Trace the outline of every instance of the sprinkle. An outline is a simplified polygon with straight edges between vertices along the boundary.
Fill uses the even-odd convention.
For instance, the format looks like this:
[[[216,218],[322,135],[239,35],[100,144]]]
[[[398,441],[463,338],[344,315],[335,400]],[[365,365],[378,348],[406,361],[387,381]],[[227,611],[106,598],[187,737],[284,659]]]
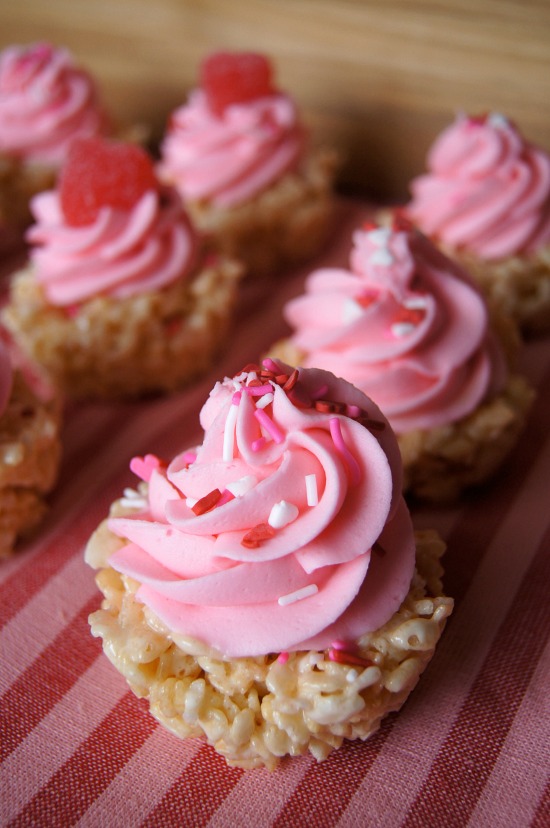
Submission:
[[[262,365],[266,370],[271,371],[276,374],[280,372],[280,368],[279,365],[269,358],[267,358],[262,361]]]
[[[283,388],[284,392],[288,392],[293,389],[297,382],[299,377],[299,373],[298,369],[294,369],[288,377],[284,383]]]
[[[423,296],[417,295],[419,296],[412,296],[408,298],[403,301],[403,305],[408,309],[412,309],[425,310],[427,306],[427,300]]]
[[[267,406],[273,402],[274,398],[274,394],[272,393],[265,394],[256,401],[256,407],[262,409],[266,408]]]
[[[222,493],[216,488],[200,499],[191,508],[195,515],[199,516],[209,511],[216,506],[221,497]]]
[[[397,322],[392,324],[390,329],[392,334],[396,337],[399,338],[406,336],[412,333],[416,330],[416,325],[410,322]]]
[[[227,488],[222,492],[221,496],[216,505],[218,508],[234,499],[235,497],[233,493]]]
[[[331,644],[331,648],[335,650],[345,650],[350,647],[350,643],[343,640],[334,640]]]
[[[342,324],[348,325],[363,317],[364,309],[359,303],[348,296],[345,300],[342,307]]]
[[[496,112],[491,112],[487,118],[487,122],[489,125],[498,129],[504,129],[508,128],[509,124],[508,120],[505,116],[500,113]]]
[[[318,588],[316,584],[311,584],[294,592],[278,597],[278,604],[281,606],[285,606],[299,601],[316,594],[318,592]]]
[[[371,660],[362,658],[343,650],[339,650],[332,648],[328,650],[328,657],[330,661],[345,664],[352,664],[364,667],[365,668],[372,666],[374,662]]]
[[[238,394],[235,394],[228,412],[224,428],[224,433],[222,453],[222,457],[224,461],[230,461],[234,457],[235,434],[235,427],[238,415],[238,402],[235,404],[235,398]]]
[[[282,500],[272,506],[268,520],[269,525],[276,529],[280,529],[294,521],[299,516],[299,509],[295,504]]]
[[[312,473],[312,474],[305,475],[306,492],[307,506],[315,506],[319,503],[318,494],[317,479],[316,474]]]
[[[242,496],[252,489],[258,482],[257,478],[253,475],[246,475],[231,483],[227,484],[226,489],[236,497]]]
[[[391,237],[391,229],[384,227],[376,227],[376,229],[371,230],[368,234],[369,240],[375,245],[383,247],[386,245]]]
[[[238,406],[240,403],[242,395],[242,391],[238,390],[233,394],[232,399],[232,405]]]
[[[257,385],[250,385],[246,386],[244,390],[251,396],[261,396],[267,393],[271,393],[273,391],[273,387],[269,384],[259,384]]]
[[[261,425],[273,439],[275,443],[279,444],[284,441],[284,434],[279,428],[264,411],[260,409],[256,409],[253,414]]]
[[[289,658],[289,653],[287,652],[281,652],[277,658],[277,662],[281,664],[286,664]]]
[[[337,451],[341,454],[348,467],[353,484],[358,484],[361,479],[361,471],[356,459],[351,453],[345,444],[343,438],[339,419],[333,416],[329,421],[330,432]]]
[[[130,488],[125,488],[123,492],[124,497],[120,499],[120,504],[126,508],[137,509],[144,509],[147,505],[147,499],[141,495],[138,491]]]
[[[156,455],[148,454],[143,457],[137,456],[132,458],[130,462],[130,469],[136,476],[140,477],[143,481],[148,482],[150,479],[153,471],[163,465]]]
[[[266,438],[262,436],[256,440],[254,440],[251,444],[252,451],[255,452],[259,451],[265,446],[267,442]]]
[[[325,400],[316,400],[314,406],[316,410],[322,413],[336,413],[343,414],[346,408],[344,404],[335,401]]]
[[[346,406],[346,413],[348,417],[353,418],[357,418],[361,414],[361,410],[359,406],[352,404]]]
[[[380,248],[372,253],[369,259],[370,264],[375,265],[385,266],[389,266],[394,262],[394,258],[390,251],[384,248]]]
[[[251,549],[259,546],[262,541],[272,538],[275,534],[275,530],[266,523],[262,523],[255,526],[245,534],[241,541],[241,545]]]

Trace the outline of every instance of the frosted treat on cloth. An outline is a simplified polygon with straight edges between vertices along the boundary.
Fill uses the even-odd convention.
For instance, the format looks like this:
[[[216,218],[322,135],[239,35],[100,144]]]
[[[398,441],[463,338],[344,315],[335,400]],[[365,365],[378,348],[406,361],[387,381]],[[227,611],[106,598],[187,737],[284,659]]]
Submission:
[[[43,42],[27,46],[10,46],[0,53],[0,227],[4,223],[10,225],[28,223],[27,205],[32,195],[53,186],[56,174],[66,157],[69,147],[76,138],[106,133],[110,128],[95,82],[89,73],[77,65],[69,51]]]
[[[443,498],[456,495],[463,487],[487,478],[507,452],[518,435],[531,394],[524,381],[508,373],[504,352],[492,331],[486,301],[465,273],[405,221],[392,227],[378,226],[355,231],[349,269],[334,268],[317,270],[306,279],[304,294],[288,302],[283,312],[293,331],[287,342],[274,346],[271,352],[305,366],[316,366],[339,373],[375,400],[389,420],[399,439],[405,467],[405,487],[425,496]]]
[[[271,65],[265,56],[252,53],[215,53],[204,60],[200,68],[200,85],[191,92],[187,101],[172,113],[161,148],[160,176],[178,189],[200,229],[205,231],[222,250],[245,261],[254,273],[264,273],[281,264],[305,259],[318,249],[326,233],[335,160],[332,152],[310,153],[305,128],[292,98],[275,87]]]
[[[19,540],[26,538],[35,530],[46,512],[46,496],[52,489],[57,479],[61,452],[61,444],[59,436],[61,413],[60,401],[45,384],[32,374],[24,364],[13,364],[9,339],[4,330],[0,330],[0,559],[13,553]]]
[[[201,412],[203,444],[177,456],[168,465],[153,455],[133,459],[131,467],[142,481],[137,492],[127,492],[89,542],[86,561],[101,571],[97,582],[107,598],[102,610],[91,616],[92,631],[103,638],[105,650],[138,694],[149,696],[153,714],[179,735],[203,735],[231,762],[244,766],[273,765],[279,756],[310,751],[320,760],[344,738],[365,738],[376,729],[384,713],[400,707],[430,657],[452,604],[440,594],[438,559],[443,547],[435,534],[416,539],[401,492],[401,465],[396,438],[376,405],[350,384],[318,369],[296,369],[267,359],[216,385]],[[424,577],[414,570],[418,549],[430,575]],[[417,616],[419,600],[426,600],[426,616]],[[160,694],[169,704],[160,709]]]
[[[235,263],[211,257],[207,263],[200,249],[200,241],[175,190],[158,183],[150,157],[138,146],[96,138],[75,142],[56,190],[37,195],[31,204],[36,222],[27,232],[31,247],[29,267],[14,278],[4,320],[24,351],[47,370],[55,383],[72,396],[126,396],[174,389],[208,367],[228,325],[241,268]]]
[[[423,231],[464,263],[486,291],[514,315],[526,330],[538,330],[550,326],[550,154],[527,141],[513,123],[499,113],[478,117],[460,116],[436,139],[427,156],[427,172],[414,179],[410,186],[412,198],[405,208],[406,213]]]

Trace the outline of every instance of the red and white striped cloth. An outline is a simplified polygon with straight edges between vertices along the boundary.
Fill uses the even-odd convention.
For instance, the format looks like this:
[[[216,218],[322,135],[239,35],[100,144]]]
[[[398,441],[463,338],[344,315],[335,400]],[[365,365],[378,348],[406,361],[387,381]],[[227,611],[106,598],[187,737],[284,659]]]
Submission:
[[[365,743],[348,743],[318,766],[309,756],[287,760],[275,771],[232,769],[209,747],[194,739],[182,742],[156,724],[143,701],[136,700],[89,633],[87,617],[101,602],[92,571],[83,562],[84,543],[124,487],[135,483],[127,465],[132,455],[152,451],[166,458],[199,439],[198,412],[215,380],[258,358],[285,330],[280,311],[285,300],[299,293],[309,267],[269,286],[245,288],[229,349],[211,375],[170,399],[130,404],[85,404],[68,410],[64,434],[64,458],[60,484],[51,499],[51,511],[37,539],[0,567],[0,814],[2,826],[213,826],[326,826],[522,828],[550,826],[549,610],[550,540],[550,338],[526,345],[523,366],[540,393],[523,438],[498,479],[455,509],[413,511],[416,525],[437,527],[447,541],[445,590],[456,599],[456,608],[431,665],[402,711],[386,720],[378,734]],[[337,237],[322,261],[346,264],[352,231],[368,213],[365,204],[341,202]]]

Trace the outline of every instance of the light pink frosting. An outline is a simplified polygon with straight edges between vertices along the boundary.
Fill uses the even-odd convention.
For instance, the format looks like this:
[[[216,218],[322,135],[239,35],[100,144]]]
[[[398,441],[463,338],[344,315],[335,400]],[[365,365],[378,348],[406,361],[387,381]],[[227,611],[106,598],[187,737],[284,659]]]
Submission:
[[[291,339],[305,354],[303,365],[321,367],[339,374],[360,388],[378,404],[398,434],[415,429],[431,428],[457,420],[475,409],[480,402],[502,385],[505,371],[503,360],[489,331],[486,306],[480,294],[464,273],[417,231],[379,228],[368,231],[356,231],[349,269],[321,269],[308,276],[303,295],[289,302],[284,309],[285,317],[294,329]]]
[[[106,116],[99,104],[95,85],[89,74],[75,65],[72,56],[64,49],[54,49],[51,45],[40,43],[29,47],[11,46],[0,54],[0,151],[14,157],[59,166],[65,158],[69,146],[76,137],[87,137],[105,132],[107,125]]]
[[[493,114],[482,118],[472,118],[462,115],[439,136],[429,152],[427,160],[427,172],[411,182],[412,198],[406,209],[408,215],[426,234],[456,248],[465,248],[488,260],[534,251],[550,242],[550,155],[526,141],[514,125],[501,115]]]
[[[205,439],[195,452],[178,455],[166,469],[155,457],[135,458],[131,468],[149,483],[147,508],[134,516],[109,519],[109,528],[129,543],[108,558],[111,566],[141,583],[136,596],[174,632],[200,640],[229,657],[329,647],[335,639],[351,640],[389,620],[408,592],[414,565],[415,545],[410,518],[401,495],[401,465],[396,439],[377,407],[357,389],[326,371],[301,369],[293,390],[292,368],[266,360],[268,368],[254,387],[259,372],[250,369],[215,386],[200,415]],[[253,549],[247,542],[248,531],[262,531],[268,523],[272,527]],[[206,512],[200,500],[216,489],[222,498]],[[328,414],[320,398],[337,402],[336,411]]]
[[[209,201],[221,207],[229,207],[252,198],[297,164],[303,152],[304,134],[294,103],[287,95],[279,93],[244,103],[238,103],[228,106],[222,115],[217,115],[208,107],[205,94],[200,90],[194,90],[186,103],[173,113],[161,150],[160,175],[176,186],[184,198],[193,201]]]
[[[9,350],[0,335],[0,417],[4,414],[10,397],[13,383],[13,373]]]
[[[160,289],[189,273],[194,263],[196,248],[196,234],[192,229],[179,197],[174,190],[167,188],[160,193],[148,190],[129,212],[109,207],[101,208],[94,223],[83,226],[70,226],[65,222],[57,190],[36,195],[30,204],[36,223],[28,230],[27,239],[36,246],[30,253],[37,280],[43,285],[48,300],[54,305],[69,306],[101,294],[121,298]]]

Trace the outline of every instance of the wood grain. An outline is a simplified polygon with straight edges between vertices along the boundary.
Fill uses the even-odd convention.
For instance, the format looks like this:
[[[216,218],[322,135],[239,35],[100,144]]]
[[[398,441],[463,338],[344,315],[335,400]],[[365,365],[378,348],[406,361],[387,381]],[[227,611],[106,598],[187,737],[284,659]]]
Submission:
[[[124,121],[149,123],[155,142],[161,137],[169,111],[182,102],[195,80],[198,61],[208,52],[219,48],[260,50],[269,53],[276,62],[280,85],[295,94],[318,141],[335,143],[345,155],[342,186],[378,197],[405,198],[409,178],[422,170],[426,150],[438,131],[451,121],[457,109],[473,113],[489,110],[500,111],[515,119],[530,139],[550,149],[550,121],[547,110],[550,94],[550,2],[546,0],[466,0],[462,2],[389,0],[296,0],[230,0],[94,0],[86,3],[76,0],[0,0],[0,47],[43,39],[69,47],[81,62],[97,75],[109,107]]]

